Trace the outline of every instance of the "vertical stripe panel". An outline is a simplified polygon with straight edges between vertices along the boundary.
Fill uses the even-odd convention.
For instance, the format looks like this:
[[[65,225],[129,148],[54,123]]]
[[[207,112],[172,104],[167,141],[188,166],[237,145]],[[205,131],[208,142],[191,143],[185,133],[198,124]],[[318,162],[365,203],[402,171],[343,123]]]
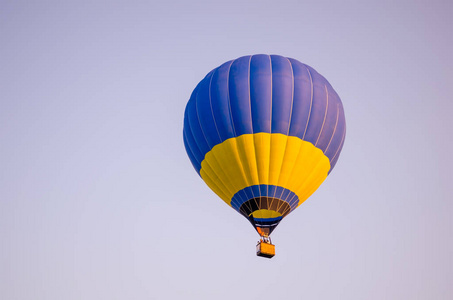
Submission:
[[[326,148],[324,154],[330,159],[331,163],[342,141],[344,132],[345,130],[345,124],[343,108],[341,104],[341,102],[337,102],[335,106],[336,106],[339,111],[338,115],[338,119],[335,131],[331,137],[331,140],[329,145],[327,149]]]
[[[230,105],[234,128],[236,132],[236,136],[253,133],[253,129],[251,115],[250,95],[249,84],[249,70],[250,56],[242,57],[234,61],[231,66],[229,76],[229,91]]]
[[[341,142],[339,146],[332,159],[331,160],[331,167],[329,171],[329,175],[330,173],[335,165],[336,165],[338,159],[341,151],[343,147],[345,138],[345,132],[344,130]]]
[[[267,55],[256,55],[252,57],[250,64],[250,95],[253,129],[253,133],[264,132],[271,133],[271,101],[272,95],[271,82],[272,78],[270,57]]]
[[[335,93],[333,93],[331,88],[327,85],[328,86],[324,86],[328,96],[328,102],[327,109],[323,126],[319,136],[318,137],[317,142],[315,146],[324,151],[329,143],[334,132],[335,128],[337,124],[337,106],[338,100]]]
[[[278,182],[283,161],[288,137],[287,135],[279,134],[272,134],[271,139],[270,155],[269,174],[269,184],[276,185]]]
[[[305,65],[293,59],[289,59],[292,65],[294,76],[294,96],[291,120],[289,135],[292,136],[296,136],[303,139],[304,134],[306,127],[307,121],[309,116],[311,104],[311,96],[312,85],[310,77],[309,72]]]
[[[199,86],[198,91],[195,98],[198,118],[203,132],[210,149],[221,142],[220,137],[218,131],[216,127],[216,123],[213,117],[210,98],[209,88],[212,76],[212,72],[206,76],[204,80],[200,82]]]
[[[269,146],[271,143],[271,135],[254,135],[254,144],[255,148],[256,160],[258,172],[259,181],[262,183],[267,183],[269,178],[270,151],[271,151]]]
[[[229,138],[234,137],[234,132],[231,120],[229,105],[228,92],[228,75],[230,66],[232,62],[231,61],[224,64],[215,70],[212,76],[212,80],[210,86],[210,91],[212,111],[222,142]]]
[[[304,139],[314,144],[316,144],[323,125],[326,111],[327,101],[327,94],[325,89],[326,81],[324,78],[315,71],[309,67],[313,82],[313,101],[307,129]]]
[[[190,149],[193,154],[194,157],[197,161],[193,163],[198,166],[197,171],[198,172],[199,172],[201,168],[201,162],[203,161],[204,157],[204,153],[202,153],[193,135],[189,119],[189,104],[186,108],[185,112],[184,123],[184,134]]]
[[[192,96],[192,97],[189,101],[188,110],[187,108],[188,117],[188,121],[190,124],[190,128],[194,138],[195,142],[203,156],[211,149],[207,143],[206,139],[202,130],[200,124],[197,112],[196,103],[196,96],[198,92],[198,87],[196,91]]]
[[[301,143],[294,139],[288,139],[285,151],[283,158],[282,165],[278,181],[278,186],[286,186],[291,176],[292,171],[295,166],[294,162],[295,162],[299,154],[302,143]]]
[[[272,62],[272,127],[271,132],[274,133],[288,134],[288,130],[290,122],[293,97],[293,73],[290,62],[286,58],[279,56],[273,55],[271,56]]]

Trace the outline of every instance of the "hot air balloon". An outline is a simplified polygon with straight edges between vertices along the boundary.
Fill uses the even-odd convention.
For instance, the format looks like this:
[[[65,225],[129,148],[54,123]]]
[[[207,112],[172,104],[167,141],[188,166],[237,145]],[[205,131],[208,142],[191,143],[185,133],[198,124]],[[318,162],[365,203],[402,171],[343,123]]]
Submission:
[[[243,56],[227,62],[209,72],[193,91],[185,109],[183,133],[184,145],[193,167],[208,186],[227,204],[248,219],[261,237],[257,247],[257,255],[271,258],[276,250],[270,240],[270,234],[285,217],[303,203],[321,184],[333,169],[339,157],[345,138],[346,127],[343,107],[339,97],[327,80],[312,68],[294,59],[276,55],[259,55]]]

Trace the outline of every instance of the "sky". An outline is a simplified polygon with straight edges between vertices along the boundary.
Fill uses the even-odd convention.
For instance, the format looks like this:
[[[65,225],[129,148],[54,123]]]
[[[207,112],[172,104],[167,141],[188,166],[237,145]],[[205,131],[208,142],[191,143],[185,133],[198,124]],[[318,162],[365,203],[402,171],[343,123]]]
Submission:
[[[453,2],[447,0],[397,1],[131,1],[39,1],[1,0],[0,9],[0,296],[1,300],[56,299],[318,299],[453,299],[453,239],[451,170],[453,90]],[[196,174],[185,152],[182,135],[184,109],[194,87],[211,70],[233,58],[258,53],[284,55],[308,64],[328,79],[343,101],[348,132],[339,161],[325,182],[307,201],[282,221],[272,235],[277,255],[269,260],[254,255],[258,235],[249,222],[217,197]]]

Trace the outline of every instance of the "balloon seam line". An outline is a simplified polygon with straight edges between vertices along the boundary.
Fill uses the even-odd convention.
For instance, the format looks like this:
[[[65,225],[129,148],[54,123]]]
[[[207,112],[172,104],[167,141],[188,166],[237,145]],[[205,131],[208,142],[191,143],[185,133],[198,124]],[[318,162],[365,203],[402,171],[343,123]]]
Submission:
[[[308,114],[306,125],[302,139],[303,141],[304,139],[308,128],[309,120],[310,122],[311,113],[313,105],[313,79],[311,75],[311,73],[307,66],[305,66],[310,78],[311,88],[311,100],[310,104],[309,115]]]
[[[336,124],[335,122],[335,125],[334,130],[331,137],[329,142],[326,148],[323,152],[324,153],[326,153],[328,150],[330,146],[337,129],[338,122],[339,116],[339,109],[337,104]]]
[[[335,154],[332,158],[332,162],[333,161],[339,152],[340,149],[342,148],[344,141],[346,131],[346,127],[345,126],[343,133],[342,141],[341,141],[340,145],[337,150]]]
[[[214,113],[212,105],[212,93],[211,89],[212,85],[212,81],[214,76],[214,71],[213,74],[211,76],[209,84],[209,100],[211,112],[213,119],[216,130],[219,137],[220,143],[222,143],[222,139],[219,131],[218,128]]]
[[[323,121],[320,132],[316,141],[315,146],[316,147],[319,140],[323,132],[324,127],[327,115],[329,104],[329,96],[326,84],[325,86],[326,96],[326,107]]]
[[[212,149],[211,145],[210,145],[205,133],[203,129],[203,127],[200,120],[198,108],[198,100],[197,102],[198,96],[198,91],[197,94],[195,96],[195,109],[198,122],[198,123],[200,126],[201,131],[208,147],[210,148],[209,151],[204,154],[204,157],[206,157],[206,154],[210,152]]]

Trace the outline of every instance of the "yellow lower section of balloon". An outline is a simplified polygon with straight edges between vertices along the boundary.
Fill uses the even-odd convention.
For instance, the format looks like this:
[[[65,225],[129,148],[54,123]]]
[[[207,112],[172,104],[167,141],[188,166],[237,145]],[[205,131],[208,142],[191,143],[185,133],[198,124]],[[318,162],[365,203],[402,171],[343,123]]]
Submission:
[[[304,141],[297,137],[274,133],[258,133],[254,134],[247,134],[226,140],[212,148],[206,155],[201,164],[200,175],[209,187],[222,199],[229,205],[234,194],[248,186],[259,185],[273,185],[285,188],[295,193],[299,199],[299,205],[307,199],[321,184],[326,178],[330,169],[330,163],[328,158],[320,149],[315,147],[312,143]]]

